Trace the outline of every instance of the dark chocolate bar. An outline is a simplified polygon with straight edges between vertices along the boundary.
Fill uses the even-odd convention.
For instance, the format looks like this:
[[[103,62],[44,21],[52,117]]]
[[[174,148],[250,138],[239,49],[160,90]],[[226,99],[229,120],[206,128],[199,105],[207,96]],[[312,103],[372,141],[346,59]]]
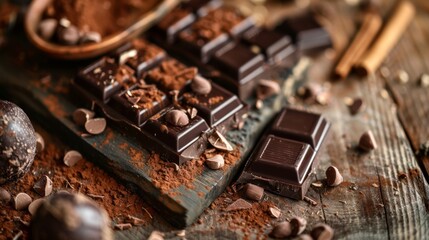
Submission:
[[[292,65],[296,61],[295,48],[289,37],[276,31],[255,27],[253,19],[242,14],[236,9],[226,6],[220,6],[212,1],[205,5],[200,1],[190,1],[188,9],[199,9],[202,5],[211,10],[206,14],[197,14],[196,21],[178,34],[177,44],[172,45],[166,37],[158,34],[150,34],[150,38],[155,42],[166,48],[171,53],[196,65],[207,74],[211,76],[211,79],[223,87],[238,95],[240,99],[245,100],[253,95],[258,80],[262,77],[260,73],[265,72],[265,77],[278,76],[279,72],[285,71],[285,67],[277,69],[277,66],[287,64]],[[187,6],[186,1],[181,8]]]
[[[179,32],[187,27],[195,21],[196,17],[189,9],[177,8],[171,12],[158,23],[155,27],[155,32],[165,38],[166,42],[170,44],[174,43],[176,37]]]
[[[313,171],[318,164],[317,155],[320,150],[320,146],[326,139],[330,126],[321,115],[293,109],[289,108],[284,108],[275,119],[273,123],[266,132],[250,157],[243,172],[238,181],[240,183],[250,182],[259,185],[269,191],[287,197],[297,199],[303,199],[314,176]],[[317,150],[312,147],[317,145]]]
[[[330,36],[327,30],[317,21],[315,17],[315,13],[311,11],[306,11],[298,15],[285,19],[277,28],[278,31],[285,33],[291,36],[294,42],[297,46],[299,50],[306,52],[327,48],[332,46],[332,41]]]
[[[145,148],[158,153],[165,160],[180,164],[188,160],[197,158],[205,150],[207,143],[207,136],[213,131],[212,126],[219,130],[226,131],[237,125],[238,121],[242,121],[243,114],[247,112],[247,106],[231,93],[199,75],[196,67],[190,67],[166,54],[162,49],[154,49],[153,45],[143,40],[139,40],[125,46],[114,53],[117,61],[112,58],[104,58],[80,72],[73,86],[81,98],[92,105],[96,105],[109,119],[129,135],[135,137],[145,144]],[[152,63],[141,67],[140,77],[138,82],[133,70],[128,65],[138,68],[144,61]],[[118,72],[130,74],[123,81],[115,80],[120,78],[108,77]],[[117,85],[100,84],[108,80]],[[131,50],[136,50],[134,56],[127,55]],[[158,53],[164,53],[164,57],[157,59]],[[203,82],[203,86],[196,84],[199,80]],[[136,64],[131,63],[134,58]],[[150,50],[155,52],[149,54]],[[174,117],[170,116],[174,113]]]

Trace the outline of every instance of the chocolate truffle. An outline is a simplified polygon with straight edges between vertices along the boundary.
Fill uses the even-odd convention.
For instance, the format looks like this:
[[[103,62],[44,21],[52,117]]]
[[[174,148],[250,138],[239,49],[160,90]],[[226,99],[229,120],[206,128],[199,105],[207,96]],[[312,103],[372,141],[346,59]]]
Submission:
[[[45,200],[40,206],[33,217],[30,226],[30,239],[37,240],[44,240],[65,239],[76,240],[80,239],[95,240],[108,240],[113,239],[112,231],[110,227],[110,220],[105,210],[98,207],[96,203],[81,194],[72,194],[64,192],[59,192]]]
[[[34,160],[36,152],[36,138],[34,129],[29,119],[22,109],[10,102],[0,100],[0,184],[3,184],[7,182],[14,181],[23,176],[30,168]]]

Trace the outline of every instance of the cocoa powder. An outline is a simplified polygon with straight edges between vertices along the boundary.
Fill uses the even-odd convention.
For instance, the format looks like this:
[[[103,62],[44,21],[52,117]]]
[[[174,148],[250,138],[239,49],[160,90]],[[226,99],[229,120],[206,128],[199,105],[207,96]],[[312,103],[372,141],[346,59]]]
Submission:
[[[54,18],[58,19],[65,18],[80,29],[87,32],[92,31],[98,32],[103,37],[120,31],[130,26],[144,14],[154,8],[159,2],[155,0],[138,1],[140,0],[101,0],[97,1],[79,0],[54,0],[45,12],[46,17]]]
[[[146,204],[139,196],[117,182],[116,180],[92,163],[86,160],[82,160],[72,167],[68,167],[61,161],[66,149],[59,140],[52,137],[42,131],[41,134],[45,141],[46,145],[45,150],[38,154],[29,173],[15,183],[10,183],[2,186],[14,196],[20,192],[28,193],[34,200],[40,198],[38,194],[32,190],[34,183],[44,175],[49,176],[53,182],[53,192],[60,190],[65,190],[71,192],[80,192],[90,197],[94,200],[101,206],[105,208],[114,224],[128,222],[130,216],[142,219],[144,223],[149,223],[154,210]],[[12,239],[19,231],[23,231],[26,238],[28,232],[20,219],[25,222],[29,222],[32,218],[27,210],[19,211],[15,210],[11,204],[2,207],[0,211],[0,221],[2,224],[0,227],[0,238]]]

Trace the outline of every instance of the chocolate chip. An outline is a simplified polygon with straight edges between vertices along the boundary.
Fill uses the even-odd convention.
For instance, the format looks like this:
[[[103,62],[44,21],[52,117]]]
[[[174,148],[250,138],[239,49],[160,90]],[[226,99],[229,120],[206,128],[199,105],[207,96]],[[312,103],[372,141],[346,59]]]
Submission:
[[[183,111],[177,110],[174,109],[166,113],[165,118],[165,120],[169,123],[174,126],[185,126],[189,124],[189,119],[188,117]]]
[[[10,202],[11,198],[11,194],[5,189],[1,187],[0,188],[0,204],[4,204],[4,205]]]
[[[281,215],[281,210],[279,208],[275,207],[269,207],[268,212],[271,217],[275,218],[279,218]]]
[[[96,43],[100,42],[102,37],[101,36],[98,32],[91,31],[89,32],[84,32],[81,37],[79,41],[80,44],[95,43]]]
[[[149,237],[148,240],[164,240],[164,234],[158,231],[152,231],[152,232]]]
[[[74,150],[71,150],[66,153],[63,159],[64,164],[70,167],[74,166],[75,164],[83,158],[81,154],[78,152]]]
[[[326,173],[327,182],[328,186],[332,186],[331,187],[340,185],[343,181],[343,178],[338,169],[334,166],[331,166],[327,168]]]
[[[311,236],[312,236],[314,240],[330,240],[333,238],[334,234],[334,230],[329,226],[325,224],[319,224],[315,226],[311,232]]]
[[[290,221],[291,229],[292,227],[291,235],[294,236],[300,235],[305,229],[307,225],[307,223],[306,219],[299,217],[293,217]]]
[[[369,151],[374,150],[377,148],[377,144],[374,137],[373,133],[370,130],[362,134],[359,141],[359,148],[365,151]]]
[[[244,195],[247,199],[258,201],[260,201],[264,195],[264,190],[263,188],[253,184],[249,183],[248,183],[243,187]]]
[[[270,80],[263,79],[258,82],[257,91],[257,98],[263,100],[268,98],[274,95],[277,95],[280,91],[280,86],[278,82],[271,80]]]
[[[193,108],[188,108],[187,110],[187,114],[188,114],[190,119],[192,119],[196,117],[198,112],[198,111],[197,109],[192,107]]]
[[[51,40],[55,33],[58,25],[58,21],[57,20],[52,18],[47,18],[49,19],[45,19],[40,22],[38,28],[38,32],[41,38],[48,41]]]
[[[353,99],[353,100],[349,106],[348,107],[351,114],[354,115],[360,112],[364,107],[364,103],[362,99],[360,98],[355,98],[357,99]]]
[[[43,138],[39,133],[35,132],[36,140],[36,152],[39,153],[43,151],[45,147],[45,143]]]
[[[208,139],[209,143],[214,147],[217,149],[225,151],[233,151],[233,147],[232,146],[228,141],[220,132],[216,130],[217,131],[213,132]]]
[[[32,201],[32,199],[28,194],[24,193],[19,193],[15,196],[14,201],[14,206],[16,210],[21,210],[25,209],[29,206]]]
[[[89,119],[85,124],[85,128],[87,132],[93,135],[97,135],[103,133],[105,129],[107,124],[105,119],[103,118],[95,118],[93,119]]]
[[[292,230],[292,228],[289,222],[285,221],[283,221],[276,225],[272,230],[269,235],[270,237],[278,239],[285,238],[291,236]]]
[[[419,79],[419,82],[420,86],[425,87],[429,87],[429,74],[428,74],[425,73],[421,75]]]
[[[212,89],[211,82],[206,79],[198,75],[192,80],[191,84],[191,88],[194,93],[202,95],[205,95],[210,93]]]
[[[79,42],[80,36],[80,35],[79,31],[77,27],[73,25],[71,25],[67,27],[62,26],[58,27],[57,34],[57,38],[60,43],[66,45],[75,45]]]
[[[248,209],[252,207],[252,204],[251,204],[243,199],[240,198],[229,205],[229,206],[224,210],[228,212],[230,211],[234,211],[239,210]]]
[[[223,156],[218,154],[210,158],[206,159],[205,164],[211,169],[216,170],[221,169],[224,165],[225,162]]]
[[[76,124],[80,126],[84,126],[86,122],[94,117],[95,113],[87,109],[81,108],[79,108],[74,111],[72,116],[73,120]]]
[[[42,205],[45,199],[44,198],[40,198],[38,199],[37,199],[31,202],[29,206],[28,205],[28,210],[31,215],[34,215],[39,207]]]
[[[33,187],[34,191],[43,197],[48,196],[52,191],[53,183],[51,179],[48,176],[44,175],[35,183]]]

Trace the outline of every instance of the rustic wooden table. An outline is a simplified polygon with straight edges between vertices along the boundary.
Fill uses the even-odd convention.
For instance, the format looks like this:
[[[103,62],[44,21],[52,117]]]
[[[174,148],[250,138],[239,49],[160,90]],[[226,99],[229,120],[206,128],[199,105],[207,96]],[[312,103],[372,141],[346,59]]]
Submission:
[[[429,140],[429,88],[420,87],[417,82],[421,74],[429,71],[429,13],[422,8],[418,8],[418,14],[399,43],[391,53],[383,65],[392,71],[390,76],[382,77],[378,72],[364,79],[353,77],[341,82],[331,82],[329,76],[334,59],[329,51],[307,62],[308,70],[302,75],[309,80],[330,85],[331,101],[325,106],[304,103],[298,100],[290,102],[291,106],[300,107],[322,113],[332,123],[331,136],[320,158],[320,165],[317,171],[317,179],[323,181],[325,169],[331,165],[335,165],[343,173],[344,183],[335,188],[311,187],[307,195],[316,200],[317,205],[313,206],[303,201],[294,201],[267,193],[265,199],[274,203],[282,210],[281,219],[272,220],[272,224],[299,214],[308,220],[308,230],[317,223],[324,222],[335,228],[335,239],[429,239],[429,187],[428,183],[429,157],[420,156],[416,153],[424,143]],[[229,229],[227,224],[219,220],[220,210],[207,209],[203,214],[200,221],[186,229],[186,239],[242,239],[245,235],[240,231]],[[336,48],[340,49],[345,46],[348,38],[354,34],[356,10],[340,0],[326,1],[327,12],[336,13],[332,18],[326,19],[335,38]],[[152,222],[144,226],[116,232],[117,239],[145,239],[154,229],[166,233],[166,239],[182,239],[176,235],[177,230],[167,223],[162,215],[154,214]],[[378,143],[378,149],[369,153],[361,153],[355,149],[361,133],[367,130],[372,130]],[[358,97],[364,100],[366,107],[362,112],[354,116],[350,115],[344,99]],[[395,77],[395,72],[400,69],[407,71],[411,79],[406,83],[400,83]],[[272,227],[267,225],[264,236],[253,235],[249,238],[265,238]],[[386,0],[385,12],[391,4]]]

